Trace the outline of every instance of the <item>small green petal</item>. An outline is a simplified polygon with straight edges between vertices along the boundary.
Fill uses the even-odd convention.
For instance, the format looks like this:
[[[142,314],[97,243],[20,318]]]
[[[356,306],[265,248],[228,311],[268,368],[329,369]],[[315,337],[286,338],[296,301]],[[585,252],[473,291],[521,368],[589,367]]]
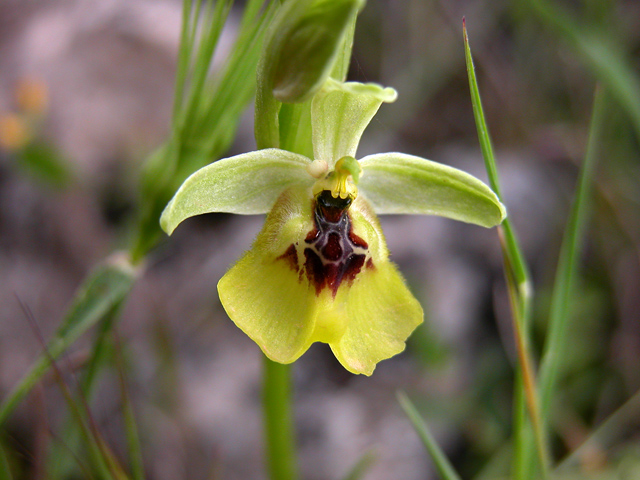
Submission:
[[[397,94],[393,88],[384,88],[375,84],[363,84],[355,82],[341,83],[329,78],[322,88],[312,100],[311,111],[312,133],[315,159],[326,161],[332,168],[336,161],[345,156],[355,157],[356,152],[362,133],[383,102],[389,103],[395,101]]]
[[[312,185],[314,180],[304,168],[312,162],[306,157],[278,149],[265,149],[220,160],[200,169],[187,178],[166,207],[160,221],[162,229],[169,234],[185,219],[200,214],[215,212],[223,212],[241,214],[259,214],[268,212],[283,191],[293,185]]]
[[[314,328],[319,304],[316,300],[315,292],[308,282],[300,280],[298,272],[291,268],[287,258],[280,258],[290,244],[301,241],[313,227],[310,197],[307,191],[300,189],[289,189],[280,196],[252,247],[224,276],[217,285],[222,304],[233,322],[259,345],[267,357],[281,363],[292,363],[311,345],[310,338]]]
[[[414,156],[398,153],[386,153],[368,156],[360,160],[363,171],[358,187],[378,214],[426,214],[442,216],[490,228],[501,223],[506,216],[506,210],[493,191],[481,181],[469,174],[455,168]]]

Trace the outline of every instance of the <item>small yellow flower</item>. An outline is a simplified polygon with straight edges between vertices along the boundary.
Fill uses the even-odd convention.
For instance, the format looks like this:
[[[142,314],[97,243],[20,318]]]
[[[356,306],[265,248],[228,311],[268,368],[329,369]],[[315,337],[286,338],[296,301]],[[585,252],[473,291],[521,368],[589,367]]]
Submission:
[[[395,90],[370,84],[342,83],[329,79],[310,103],[314,159],[279,149],[265,149],[220,160],[196,172],[186,180],[166,208],[161,219],[162,228],[170,234],[180,222],[191,216],[209,212],[227,212],[245,214],[268,213],[264,226],[251,248],[219,281],[218,290],[222,304],[232,320],[274,361],[288,363],[295,361],[315,342],[327,342],[341,364],[350,372],[371,375],[377,363],[404,350],[406,339],[423,320],[423,311],[392,262],[375,212],[435,214],[489,227],[500,223],[505,216],[505,209],[492,191],[480,181],[461,171],[414,156],[397,153],[371,155],[356,161],[355,155],[361,134],[382,103],[396,100]]]
[[[16,151],[23,147],[30,140],[30,129],[22,117],[14,113],[0,114],[0,147],[9,151]]]

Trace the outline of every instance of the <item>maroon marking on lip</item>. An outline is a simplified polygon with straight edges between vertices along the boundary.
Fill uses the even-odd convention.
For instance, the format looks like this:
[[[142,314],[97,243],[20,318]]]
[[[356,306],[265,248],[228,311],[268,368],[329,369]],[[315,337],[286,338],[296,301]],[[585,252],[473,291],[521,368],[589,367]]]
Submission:
[[[284,254],[280,255],[277,259],[282,259],[286,261],[289,265],[291,269],[297,272],[298,270],[298,257],[297,250],[294,244],[291,244],[287,249]]]
[[[318,210],[319,209],[323,218],[332,223],[338,223],[343,215],[345,210],[338,207],[330,206],[319,206]]]
[[[368,245],[366,241],[365,241],[360,237],[354,233],[353,232],[351,228],[350,227],[348,234],[349,238],[354,245],[363,248],[367,249]]]
[[[316,291],[316,295],[320,295],[321,292],[325,285],[326,279],[324,266],[321,259],[314,251],[309,248],[304,249],[305,260],[305,264],[304,264],[307,276],[310,282],[314,284]]]
[[[320,233],[318,230],[317,226],[310,231],[309,232],[306,237],[305,240],[306,243],[313,243],[318,237]]]
[[[340,235],[336,232],[330,232],[327,238],[327,242],[322,249],[321,252],[325,259],[332,261],[336,261],[340,260],[343,254],[343,250],[340,244]]]
[[[305,242],[308,246],[299,254],[297,243],[291,244],[282,255],[276,258],[286,261],[290,268],[299,274],[299,281],[303,281],[305,277],[310,284],[314,286],[316,295],[319,296],[324,288],[329,288],[335,297],[343,280],[352,283],[363,268],[375,268],[372,261],[364,250],[368,249],[368,243],[353,232],[351,220],[348,210],[351,200],[337,199],[330,196],[330,192],[326,191],[319,196],[314,205],[314,226],[305,237]],[[299,260],[300,255],[304,256],[302,266]]]
[[[310,246],[304,249],[304,268],[308,281],[315,287],[316,295],[320,295],[324,288],[329,288],[334,297],[343,281],[353,282],[364,266],[367,259],[367,253],[362,251],[368,248],[367,242],[353,232],[351,220],[348,210],[352,199],[333,198],[328,190],[318,195],[314,208],[314,228],[306,237],[305,242]]]
[[[361,270],[365,262],[365,255],[359,254],[355,254],[350,256],[346,263],[342,278],[346,278],[349,282],[353,282],[358,274]]]

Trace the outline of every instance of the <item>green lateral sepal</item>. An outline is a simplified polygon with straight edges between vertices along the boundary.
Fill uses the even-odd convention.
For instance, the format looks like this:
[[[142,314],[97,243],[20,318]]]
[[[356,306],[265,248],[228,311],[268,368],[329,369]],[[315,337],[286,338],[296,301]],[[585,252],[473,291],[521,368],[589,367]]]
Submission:
[[[264,149],[223,159],[202,168],[191,175],[181,186],[163,212],[160,221],[162,229],[169,234],[184,220],[190,217],[206,213],[219,212],[242,214],[262,214],[269,211],[278,197],[284,190],[293,185],[312,185],[315,181],[307,172],[305,168],[311,161],[306,157],[278,149]]]
[[[367,156],[360,160],[363,172],[358,185],[359,191],[369,200],[377,214],[425,214],[441,216],[489,228],[500,224],[506,217],[506,209],[492,190],[481,181],[467,173],[452,167],[411,155],[396,153],[385,153]]]

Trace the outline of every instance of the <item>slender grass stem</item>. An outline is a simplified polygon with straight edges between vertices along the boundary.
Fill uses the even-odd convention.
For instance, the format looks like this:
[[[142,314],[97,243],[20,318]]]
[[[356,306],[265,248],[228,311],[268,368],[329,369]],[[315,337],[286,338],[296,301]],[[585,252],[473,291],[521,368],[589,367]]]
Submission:
[[[120,388],[123,416],[126,436],[127,448],[129,456],[131,475],[131,480],[142,480],[146,479],[139,433],[132,402],[127,388],[126,369],[125,361],[123,357],[122,346],[116,330],[111,331],[115,346],[115,361],[117,369]]]
[[[416,431],[420,437],[425,447],[429,453],[436,469],[443,480],[461,480],[461,478],[455,470],[429,430],[426,424],[415,407],[404,392],[398,392],[397,397],[401,406],[412,423]]]
[[[12,480],[13,478],[8,460],[5,453],[3,445],[0,442],[0,478],[8,480]]]
[[[581,243],[589,210],[589,194],[597,157],[597,148],[600,142],[606,105],[605,92],[600,88],[596,88],[588,142],[584,162],[582,166],[574,199],[562,245],[556,274],[552,299],[547,339],[541,361],[540,380],[541,405],[543,418],[548,419],[557,380],[562,372],[564,353],[567,340],[567,329],[570,319],[571,294],[579,256]]]
[[[529,410],[539,458],[545,478],[550,464],[547,443],[545,438],[543,425],[537,394],[535,375],[531,359],[529,342],[523,315],[526,311],[525,305],[515,280],[513,269],[509,264],[507,255],[505,255],[505,270],[513,319],[514,331],[522,384],[524,391],[524,399]],[[500,236],[503,251],[507,250],[504,235]]]
[[[534,369],[531,359],[529,341],[530,308],[531,296],[531,279],[520,246],[507,218],[499,230],[504,260],[505,274],[508,288],[518,355],[521,382],[525,392],[524,399],[528,409],[536,447],[541,467],[543,479],[548,477],[549,457],[547,444],[541,419]],[[495,160],[489,132],[484,115],[466,28],[463,20],[463,30],[467,68],[473,109],[480,144],[490,184],[500,198],[500,188]],[[520,412],[515,411],[516,428],[525,428],[526,423]],[[517,451],[523,453],[523,458],[515,457],[521,461],[526,460],[528,448],[527,444],[519,446]]]
[[[637,392],[592,432],[588,439],[559,464],[555,472],[559,474],[571,471],[576,465],[586,461],[596,453],[603,452],[614,446],[615,442],[624,438],[632,428],[637,428],[638,420],[640,417],[640,391]]]
[[[263,399],[266,452],[269,476],[270,480],[294,480],[296,476],[295,435],[293,429],[291,398],[290,366],[276,363],[264,356],[264,370]]]

